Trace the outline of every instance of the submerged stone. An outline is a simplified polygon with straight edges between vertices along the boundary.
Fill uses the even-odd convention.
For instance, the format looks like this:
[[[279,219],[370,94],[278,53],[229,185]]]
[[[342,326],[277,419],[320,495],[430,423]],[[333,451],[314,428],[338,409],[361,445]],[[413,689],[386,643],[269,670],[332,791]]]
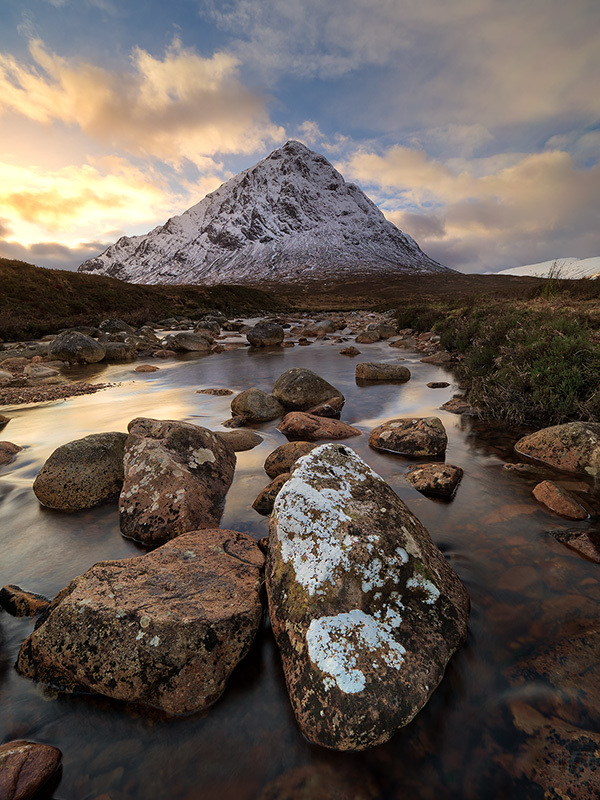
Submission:
[[[419,712],[441,680],[448,661],[465,640],[469,598],[461,582],[420,523],[388,485],[346,445],[330,444],[318,447],[298,461],[292,475],[278,494],[271,518],[267,584],[271,622],[281,654],[292,705],[301,729],[311,742],[339,750],[359,750],[385,742]]]

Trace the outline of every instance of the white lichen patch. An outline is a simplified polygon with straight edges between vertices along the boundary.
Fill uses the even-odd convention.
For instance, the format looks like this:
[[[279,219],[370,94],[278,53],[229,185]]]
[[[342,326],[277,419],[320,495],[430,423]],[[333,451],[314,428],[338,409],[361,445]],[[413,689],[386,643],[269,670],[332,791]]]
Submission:
[[[416,574],[408,579],[406,585],[407,589],[420,589],[424,592],[425,596],[424,602],[431,605],[440,597],[440,590],[429,580],[418,574]]]
[[[352,694],[363,691],[366,685],[366,677],[358,665],[361,660],[367,663],[387,666],[396,669],[401,667],[406,650],[394,637],[393,627],[386,622],[380,621],[358,609],[354,609],[348,612],[313,620],[307,630],[306,637],[310,659],[326,676],[323,682],[325,688],[329,689],[336,685],[343,693]]]
[[[149,641],[149,645],[152,646],[156,647],[159,645],[160,641],[160,636],[156,635]]]
[[[191,452],[188,458],[188,466],[191,468],[195,468],[206,463],[213,463],[216,461],[216,457],[213,451],[208,448],[198,448],[196,449],[191,449]]]

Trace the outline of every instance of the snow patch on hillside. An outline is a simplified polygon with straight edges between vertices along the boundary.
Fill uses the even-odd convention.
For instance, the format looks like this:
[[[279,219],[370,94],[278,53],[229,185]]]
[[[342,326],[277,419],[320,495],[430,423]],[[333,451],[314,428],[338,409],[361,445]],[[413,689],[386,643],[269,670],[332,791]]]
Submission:
[[[503,270],[496,274],[519,276],[552,277],[566,279],[593,278],[600,277],[600,256],[583,259],[572,257],[568,257]]]

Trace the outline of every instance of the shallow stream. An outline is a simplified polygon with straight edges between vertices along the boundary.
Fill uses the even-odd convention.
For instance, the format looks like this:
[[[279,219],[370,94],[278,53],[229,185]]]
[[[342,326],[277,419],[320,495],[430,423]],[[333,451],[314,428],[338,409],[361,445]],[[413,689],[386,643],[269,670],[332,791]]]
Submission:
[[[207,712],[168,720],[156,713],[94,697],[59,695],[19,676],[13,667],[21,641],[31,632],[34,622],[0,613],[0,741],[22,738],[53,744],[63,751],[62,779],[51,796],[59,800],[197,800],[297,797],[268,786],[288,772],[290,786],[300,780],[313,786],[304,797],[328,798],[336,775],[351,777],[355,797],[427,800],[542,797],[527,779],[530,754],[523,715],[550,714],[590,727],[577,685],[556,688],[536,678],[514,686],[509,679],[512,668],[537,648],[557,640],[572,621],[597,616],[600,599],[600,568],[553,540],[545,531],[574,526],[542,509],[530,495],[535,479],[502,469],[505,461],[516,461],[511,445],[523,432],[491,426],[438,410],[457,391],[452,377],[439,367],[419,363],[420,354],[390,348],[386,342],[360,346],[363,355],[353,359],[339,354],[342,345],[320,340],[308,347],[268,350],[243,349],[206,356],[190,355],[159,363],[159,372],[137,375],[133,364],[85,367],[70,373],[73,378],[118,384],[92,395],[36,406],[0,410],[12,418],[0,436],[25,448],[13,463],[0,468],[0,584],[13,583],[50,597],[99,560],[136,556],[144,551],[121,536],[116,505],[70,514],[42,509],[32,492],[32,482],[44,461],[57,446],[90,433],[121,430],[136,416],[183,420],[221,431],[232,398],[195,394],[197,388],[226,387],[236,391],[256,386],[269,392],[278,374],[293,366],[313,368],[347,396],[342,419],[365,432],[346,443],[384,477],[427,528],[468,589],[472,603],[467,644],[457,653],[427,707],[387,744],[357,755],[325,751],[305,741],[293,719],[277,652],[266,622],[251,652],[232,677],[223,696]],[[452,502],[425,498],[405,481],[408,459],[368,448],[368,432],[373,426],[393,417],[434,415],[441,417],[450,438],[445,461],[462,467],[465,475]],[[285,440],[273,422],[254,427],[265,439],[256,449],[241,453],[220,526],[261,538],[268,532],[268,519],[258,515],[250,505],[269,480],[261,467],[267,455]],[[397,362],[401,358],[413,375],[408,384],[356,385],[354,366],[360,360]],[[449,380],[447,389],[427,389],[427,382]]]

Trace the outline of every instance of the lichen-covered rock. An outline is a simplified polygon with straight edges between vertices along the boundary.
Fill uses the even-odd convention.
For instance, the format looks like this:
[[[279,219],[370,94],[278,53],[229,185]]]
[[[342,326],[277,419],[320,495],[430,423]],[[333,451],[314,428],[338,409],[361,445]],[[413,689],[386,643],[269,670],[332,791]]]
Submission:
[[[442,678],[448,660],[465,640],[469,601],[464,587],[427,532],[390,487],[347,446],[330,444],[318,447],[298,462],[292,475],[278,495],[271,518],[267,579],[270,619],[281,654],[292,705],[303,733],[314,743],[341,750],[362,749],[387,741],[398,728],[408,723],[425,704]]]
[[[12,584],[6,584],[0,591],[0,606],[6,611],[16,617],[24,617],[35,616],[43,611],[49,606],[50,602],[45,596],[27,591],[16,585]]]
[[[105,355],[105,347],[89,336],[75,331],[59,334],[50,344],[48,350],[49,355],[54,359],[61,361],[65,361],[79,363],[95,363],[101,361]]]
[[[267,517],[272,511],[275,500],[279,492],[290,476],[290,473],[281,473],[271,481],[271,483],[261,491],[251,506],[260,514]]]
[[[123,463],[125,443],[128,434],[118,432],[98,433],[65,444],[56,449],[49,457],[34,481],[33,490],[40,503],[47,507],[59,510],[72,511],[88,508],[117,499],[123,483]]]
[[[269,477],[274,478],[283,473],[290,472],[292,466],[300,457],[305,455],[319,445],[312,442],[298,441],[284,443],[278,447],[271,453],[267,457],[264,463],[264,469]]]
[[[404,455],[418,457],[440,456],[444,454],[447,446],[447,434],[441,421],[436,417],[427,417],[425,418],[402,418],[389,420],[373,429],[370,434],[369,441],[370,446],[382,450],[394,452]]]
[[[206,428],[178,421],[137,418],[130,422],[124,457],[124,482],[119,501],[121,531],[126,536],[148,545],[159,545],[187,531],[218,526],[223,510],[223,501],[233,479],[236,459],[233,449],[224,439]]]
[[[431,464],[420,464],[409,469],[406,475],[407,479],[412,486],[419,491],[425,494],[436,495],[444,497],[452,497],[463,475],[463,468],[448,464],[433,463]]]
[[[66,692],[81,691],[101,694],[115,699],[155,706],[173,715],[201,709],[218,699],[231,672],[248,650],[258,628],[262,614],[260,594],[264,557],[255,541],[243,533],[214,529],[190,532],[145,556],[98,563],[72,583],[53,603],[43,623],[24,641],[18,656],[17,669],[23,675]]]
[[[575,474],[586,474],[594,476],[600,474],[600,423],[590,422],[573,422],[545,428],[522,438],[515,444],[516,452],[565,472]]]
[[[268,394],[261,390],[253,387],[242,392],[235,397],[231,403],[231,412],[233,417],[237,416],[244,417],[248,423],[257,423],[264,422],[279,418],[284,415],[285,411],[280,402],[272,395]]]
[[[411,376],[410,370],[404,366],[396,364],[372,362],[363,362],[356,365],[355,374],[356,381],[378,381],[383,382],[388,381],[401,382],[405,382],[409,380]]]
[[[21,740],[16,740],[0,745],[0,800],[30,800],[47,782],[58,769],[62,756],[61,752],[58,748],[48,745]]]
[[[210,351],[215,341],[207,334],[196,333],[185,331],[175,333],[169,334],[161,340],[161,344],[163,348],[177,352],[206,352]]]
[[[284,330],[282,326],[276,323],[262,322],[247,331],[246,336],[249,343],[252,347],[262,347],[279,345],[284,340]]]
[[[574,520],[582,520],[588,517],[588,513],[574,495],[553,481],[545,480],[535,486],[532,492],[537,501],[555,513],[567,519]]]
[[[272,393],[286,409],[304,411],[316,405],[326,402],[335,396],[344,399],[343,393],[320,376],[309,369],[301,368],[291,368],[279,376],[274,384]]]
[[[337,440],[361,435],[361,431],[354,427],[335,419],[326,418],[302,412],[289,412],[284,418],[277,429],[291,440],[319,441],[325,439]]]

